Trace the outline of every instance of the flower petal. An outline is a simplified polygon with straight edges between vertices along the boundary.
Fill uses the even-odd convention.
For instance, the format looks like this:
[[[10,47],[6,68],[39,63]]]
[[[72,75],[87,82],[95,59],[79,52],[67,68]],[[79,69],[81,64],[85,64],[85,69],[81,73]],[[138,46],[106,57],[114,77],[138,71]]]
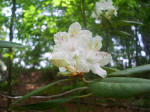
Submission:
[[[100,67],[97,63],[95,66],[94,64],[91,68],[91,71],[96,74],[102,77],[102,78],[106,77],[107,73],[106,71],[101,68]]]
[[[88,63],[87,63],[83,60],[79,60],[79,62],[76,66],[77,71],[80,72],[85,72],[86,73],[90,71],[90,69]]]
[[[76,36],[81,29],[81,27],[79,23],[77,22],[73,23],[69,28],[69,31],[68,31],[71,37],[72,35],[73,37]]]
[[[65,72],[66,70],[66,68],[64,67],[59,67],[59,71],[61,72]]]
[[[97,35],[94,39],[93,37],[93,48],[96,50],[100,50],[102,46],[102,42],[100,41],[102,41],[102,37],[101,37]]]
[[[99,57],[99,61],[98,61],[101,67],[102,66],[106,65],[111,62],[112,58],[112,56],[106,52],[98,52],[97,55]]]
[[[88,39],[88,41],[91,37],[92,39],[92,33],[90,31],[86,30],[80,30],[79,33],[80,36],[82,37],[82,36]]]
[[[69,62],[67,60],[63,59],[54,59],[54,58],[50,60],[52,64],[53,63],[55,66],[61,67],[65,67],[69,65]]]
[[[68,39],[69,37],[68,33],[66,32],[59,32],[54,35],[54,39],[55,43],[61,43],[63,41]]]

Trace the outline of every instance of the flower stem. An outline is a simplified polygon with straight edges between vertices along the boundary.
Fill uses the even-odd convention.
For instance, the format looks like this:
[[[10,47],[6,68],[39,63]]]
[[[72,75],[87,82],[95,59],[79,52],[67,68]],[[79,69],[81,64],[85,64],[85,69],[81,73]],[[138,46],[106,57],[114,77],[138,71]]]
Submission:
[[[92,93],[88,93],[88,94],[80,96],[77,97],[79,98],[84,98],[92,95]]]
[[[85,77],[82,77],[82,81],[87,84],[91,81],[86,80]]]

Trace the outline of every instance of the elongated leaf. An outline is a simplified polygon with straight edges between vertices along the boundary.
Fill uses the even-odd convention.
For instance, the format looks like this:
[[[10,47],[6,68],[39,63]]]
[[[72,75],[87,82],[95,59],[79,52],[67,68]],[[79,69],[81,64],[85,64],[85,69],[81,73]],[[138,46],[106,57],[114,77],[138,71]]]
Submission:
[[[134,21],[122,20],[121,19],[122,22],[132,24],[134,24],[137,25],[135,24],[140,25],[144,25],[140,22]]]
[[[0,48],[6,48],[17,47],[21,48],[19,47],[25,47],[21,45],[21,44],[7,41],[4,41],[0,40]]]
[[[101,67],[108,72],[106,73],[109,74],[110,74],[114,72],[121,71],[115,68],[105,67]]]
[[[150,93],[150,80],[145,79],[133,78],[114,77],[112,78],[108,78],[97,81],[92,82],[88,84],[89,90],[95,95],[99,97],[103,97],[116,98],[126,98],[134,96],[140,95],[144,93]]]
[[[139,25],[143,25],[143,23],[135,21],[123,20],[118,20],[114,22],[113,26],[114,28],[126,26]]]
[[[127,32],[123,31],[119,31],[122,35],[129,36],[133,36]]]
[[[27,94],[13,103],[14,104],[15,104],[23,100],[28,98],[33,95],[37,94],[45,90],[50,87],[55,85],[56,84],[67,81],[70,79],[65,79],[63,80],[56,81],[45,86],[37,90],[31,92]]]
[[[100,81],[105,82],[121,83],[150,83],[150,80],[139,78],[134,78],[120,77],[112,77],[110,78],[105,78]]]
[[[61,104],[63,104],[72,100],[76,98],[75,96],[71,97],[65,98],[60,98],[47,101],[38,103],[24,105],[18,106],[13,106],[9,109],[14,110],[25,110],[23,111],[32,110],[45,110],[52,109],[57,107]]]
[[[150,72],[150,64],[146,64],[148,65],[139,66],[134,68],[130,68],[125,70],[114,72],[110,74],[108,74],[108,77],[115,76],[129,76],[137,74],[142,74]]]
[[[124,38],[130,38],[132,35],[130,33],[123,31],[121,31],[117,30],[113,32],[113,34]]]

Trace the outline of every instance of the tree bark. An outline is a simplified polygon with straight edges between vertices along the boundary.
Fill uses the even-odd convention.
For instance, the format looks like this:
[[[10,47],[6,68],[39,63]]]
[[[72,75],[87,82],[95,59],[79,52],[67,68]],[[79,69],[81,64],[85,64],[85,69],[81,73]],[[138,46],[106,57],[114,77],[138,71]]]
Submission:
[[[13,35],[15,34],[13,33],[14,27],[14,22],[15,18],[16,6],[16,0],[12,0],[12,5],[13,3],[12,10],[12,14],[10,20],[10,24],[9,31],[10,29],[9,37],[9,41],[12,41],[14,37]],[[12,86],[11,88],[12,84],[11,86],[12,78],[12,59],[9,55],[8,62],[8,95],[11,96],[12,94]],[[8,109],[10,108],[9,107],[11,103],[11,99],[8,98]],[[9,48],[9,54],[12,54],[12,48]],[[8,112],[12,112],[9,110],[7,110]]]

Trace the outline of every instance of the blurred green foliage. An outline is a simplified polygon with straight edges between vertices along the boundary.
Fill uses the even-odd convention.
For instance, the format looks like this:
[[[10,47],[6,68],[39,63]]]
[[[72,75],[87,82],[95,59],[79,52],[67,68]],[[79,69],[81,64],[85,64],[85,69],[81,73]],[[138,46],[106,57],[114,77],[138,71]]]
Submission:
[[[18,58],[17,62],[18,67],[22,66],[21,62],[24,62],[23,67],[30,66],[30,68],[36,69],[41,66],[41,61],[46,61],[47,66],[51,65],[48,58],[42,58],[45,53],[51,52],[54,44],[53,40],[53,36],[56,32],[61,31],[67,31],[69,25],[76,21],[78,21],[84,28],[86,23],[86,28],[93,32],[93,35],[101,35],[103,38],[103,46],[102,50],[106,50],[113,55],[113,66],[122,69],[135,66],[140,65],[146,64],[150,62],[150,49],[149,45],[150,41],[149,36],[149,30],[150,23],[149,19],[150,3],[149,1],[139,0],[114,0],[114,4],[118,7],[118,15],[110,20],[104,18],[101,24],[97,23],[95,19],[91,17],[92,13],[95,8],[95,4],[98,0],[84,0],[85,9],[83,9],[83,5],[82,0],[33,0],[35,1],[29,0],[18,0],[16,6],[17,6],[15,23],[14,24],[14,28],[15,36],[14,40],[20,40],[24,44],[31,46],[24,49],[14,49],[15,54],[14,59]],[[1,0],[0,4],[1,8],[0,15],[0,39],[3,40],[7,38],[8,31],[5,29],[8,29],[11,12],[10,13],[12,2],[10,1],[5,1]],[[133,21],[132,23],[123,22],[122,20]],[[4,50],[0,52],[2,56],[3,54]],[[143,24],[135,24],[139,22]],[[142,37],[139,40],[139,35]],[[145,53],[144,56],[141,52]],[[85,15],[86,19],[84,17],[84,11]],[[131,29],[134,27],[134,30]],[[140,44],[143,43],[143,46]]]
[[[150,63],[150,15],[150,0],[113,0],[117,8],[118,6],[118,13],[116,17],[114,16],[110,19],[103,17],[100,25],[98,20],[92,17],[92,13],[95,8],[95,3],[100,0],[35,0],[17,0],[16,7],[16,12],[14,24],[14,37],[13,41],[17,40],[24,45],[30,46],[29,47],[23,48],[13,49],[12,57],[14,58],[13,67],[13,78],[15,80],[19,73],[22,73],[26,71],[37,71],[37,69],[42,69],[43,78],[53,80],[57,78],[56,73],[57,75],[58,69],[52,66],[49,60],[50,55],[46,56],[44,55],[52,52],[54,43],[53,37],[56,32],[62,31],[66,31],[71,24],[76,21],[80,23],[84,29],[85,27],[93,33],[93,36],[97,35],[101,35],[103,38],[103,46],[102,50],[107,51],[112,54],[113,60],[113,64],[107,66],[119,69],[131,68],[135,66],[146,64]],[[8,36],[10,23],[12,3],[12,1],[8,1],[0,0],[0,40],[8,40]],[[7,63],[6,59],[9,56],[8,49],[0,49],[0,58]],[[45,62],[45,66],[43,67],[43,63],[40,62]],[[104,68],[107,70],[110,68]],[[85,8],[82,6],[85,5]]]

